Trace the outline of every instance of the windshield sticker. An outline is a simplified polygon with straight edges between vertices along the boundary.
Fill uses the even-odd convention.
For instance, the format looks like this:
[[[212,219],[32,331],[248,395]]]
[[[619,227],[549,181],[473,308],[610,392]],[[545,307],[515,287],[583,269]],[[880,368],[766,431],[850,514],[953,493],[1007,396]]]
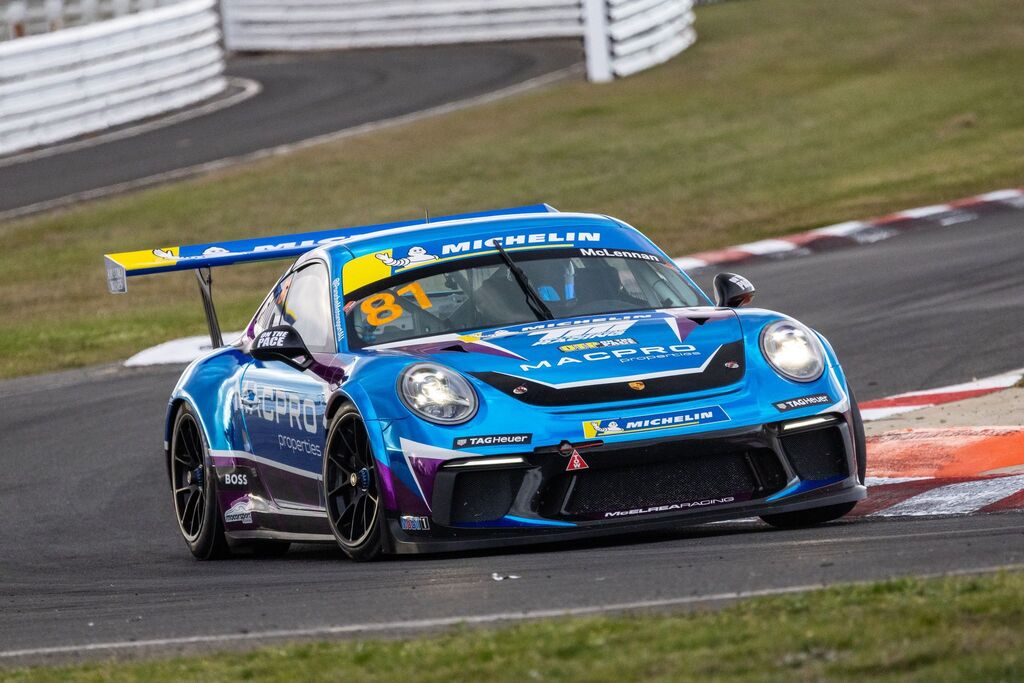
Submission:
[[[453,243],[444,244],[441,250],[442,256],[446,256],[471,253],[494,248],[494,243],[497,239],[510,251],[519,246],[542,245],[573,246],[575,242],[601,242],[601,233],[583,232],[579,233],[571,232],[565,233],[542,233],[510,235],[485,239],[469,240]]]
[[[407,256],[399,259],[394,259],[391,254],[386,251],[374,254],[374,256],[388,266],[395,268],[400,268],[415,264],[419,264],[439,260],[437,255],[427,253],[426,249],[420,246],[415,246],[410,248]]]
[[[500,242],[509,252],[542,249],[572,247],[581,242],[599,242],[603,239],[599,232],[554,232],[550,233],[517,234],[445,243],[432,246],[417,245],[410,247],[404,255],[392,248],[381,250],[355,258],[345,264],[343,270],[344,292],[348,294],[370,284],[386,279],[404,270],[467,257],[496,253],[495,242]]]
[[[581,248],[580,251],[581,256],[613,257],[652,261],[660,262],[664,260],[658,255],[643,252],[628,250],[616,250],[604,248]]]
[[[360,303],[360,310],[366,317],[366,322],[374,327],[387,324],[396,320],[405,312],[404,306],[413,305],[404,299],[402,304],[398,304],[398,298],[388,290],[369,296]],[[421,286],[418,282],[413,282],[394,291],[400,296],[411,295],[417,306],[423,310],[432,308],[433,304]]]
[[[716,405],[687,411],[668,413],[631,418],[620,418],[585,421],[582,425],[584,438],[609,437],[697,426],[728,421],[729,417],[721,406]]]

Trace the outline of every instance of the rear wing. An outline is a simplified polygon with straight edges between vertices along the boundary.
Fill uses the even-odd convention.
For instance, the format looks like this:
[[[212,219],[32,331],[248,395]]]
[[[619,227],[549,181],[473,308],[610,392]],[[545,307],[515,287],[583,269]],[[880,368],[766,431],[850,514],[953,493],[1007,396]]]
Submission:
[[[388,229],[427,224],[431,222],[509,215],[557,212],[546,203],[526,206],[432,218],[356,227],[340,228],[302,233],[184,246],[166,247],[104,255],[108,288],[111,293],[127,293],[127,277],[185,270],[195,270],[244,262],[294,258],[319,246]]]
[[[189,270],[196,270],[212,342],[215,348],[223,345],[213,304],[211,291],[212,277],[209,268],[245,262],[294,258],[319,246],[389,229],[422,225],[433,222],[512,215],[558,212],[546,203],[503,209],[356,227],[340,228],[302,233],[184,246],[166,247],[104,255],[108,289],[112,293],[127,293],[127,278],[142,275]]]

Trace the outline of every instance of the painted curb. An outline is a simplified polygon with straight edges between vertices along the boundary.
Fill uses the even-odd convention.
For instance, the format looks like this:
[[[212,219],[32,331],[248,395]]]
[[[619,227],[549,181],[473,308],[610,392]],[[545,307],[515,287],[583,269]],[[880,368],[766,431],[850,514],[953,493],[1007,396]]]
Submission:
[[[819,252],[873,243],[887,239],[906,231],[924,227],[945,227],[977,218],[974,212],[992,205],[1003,205],[1024,210],[1024,188],[1000,190],[941,204],[915,208],[864,221],[848,221],[796,234],[697,253],[674,259],[682,269],[694,270],[706,267],[728,265],[766,258],[775,259],[807,256]]]

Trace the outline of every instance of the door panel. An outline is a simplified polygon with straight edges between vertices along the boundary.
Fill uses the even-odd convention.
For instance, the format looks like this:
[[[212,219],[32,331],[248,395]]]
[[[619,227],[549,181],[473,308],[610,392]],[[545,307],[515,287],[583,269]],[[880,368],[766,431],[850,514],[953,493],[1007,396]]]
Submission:
[[[325,438],[324,417],[327,385],[320,380],[275,361],[265,362],[253,361],[243,374],[241,390],[243,412],[246,428],[254,453],[258,458],[256,466],[267,490],[278,506],[322,508],[320,480],[322,473],[322,461]]]

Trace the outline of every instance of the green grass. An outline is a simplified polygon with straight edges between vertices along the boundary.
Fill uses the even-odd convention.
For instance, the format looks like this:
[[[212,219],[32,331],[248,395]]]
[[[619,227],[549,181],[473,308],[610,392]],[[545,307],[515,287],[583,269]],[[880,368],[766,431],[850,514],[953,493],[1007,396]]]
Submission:
[[[134,283],[127,298],[105,295],[101,253],[422,216],[425,207],[434,215],[543,200],[562,208],[612,213],[638,226],[673,254],[682,254],[1024,183],[1024,16],[1018,0],[758,0],[699,8],[697,45],[664,66],[610,85],[571,83],[494,104],[265,161],[204,178],[92,204],[58,214],[0,225],[0,298],[9,313],[0,342],[0,377],[117,359],[169,337],[203,333],[203,320],[192,280],[183,274]],[[261,265],[219,271],[217,287],[225,328],[240,326],[282,265]]]
[[[511,681],[678,681],[687,680],[770,681],[869,680],[888,681],[1012,681],[1024,678],[1024,573],[924,580],[907,579],[745,601],[722,610],[677,616],[634,616],[552,620],[493,630],[462,630],[444,635],[402,640],[347,641],[267,647],[255,651],[129,663],[107,662],[59,668],[40,668],[3,672],[12,681],[206,680],[315,681]]]

